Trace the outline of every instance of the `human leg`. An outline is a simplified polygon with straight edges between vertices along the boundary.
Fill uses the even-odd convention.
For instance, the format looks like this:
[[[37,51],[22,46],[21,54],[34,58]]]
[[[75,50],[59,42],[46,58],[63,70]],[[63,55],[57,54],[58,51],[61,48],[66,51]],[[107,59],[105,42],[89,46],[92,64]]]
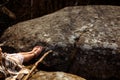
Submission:
[[[35,46],[37,47],[34,47],[32,51],[28,52],[21,52],[17,54],[21,54],[24,58],[23,62],[27,62],[31,60],[32,58],[36,57],[42,52],[43,48],[44,47],[39,46]]]
[[[0,54],[2,51],[1,46],[0,48]]]

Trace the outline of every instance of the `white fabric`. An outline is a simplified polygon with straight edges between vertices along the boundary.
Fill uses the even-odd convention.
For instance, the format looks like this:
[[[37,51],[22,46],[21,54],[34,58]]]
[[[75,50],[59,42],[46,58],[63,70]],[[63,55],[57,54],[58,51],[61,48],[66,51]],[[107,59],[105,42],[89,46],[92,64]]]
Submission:
[[[12,58],[20,64],[22,65],[24,58],[21,54],[13,53],[15,54],[8,54],[7,53],[6,58]]]
[[[24,58],[21,54],[16,53],[12,54],[4,53],[2,55],[3,60],[2,58],[2,65],[0,65],[1,66],[0,69],[1,72],[4,72],[5,76],[7,77],[6,70],[10,75],[11,76],[7,78],[4,80],[16,80],[16,79],[19,74],[26,74],[30,71],[26,68],[24,67],[26,66],[22,65]],[[12,79],[7,79],[10,78]]]

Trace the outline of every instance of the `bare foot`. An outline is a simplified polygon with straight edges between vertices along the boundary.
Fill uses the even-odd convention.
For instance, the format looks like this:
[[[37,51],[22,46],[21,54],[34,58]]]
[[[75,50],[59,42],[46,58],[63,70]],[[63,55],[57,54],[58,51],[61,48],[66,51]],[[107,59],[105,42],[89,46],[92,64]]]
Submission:
[[[33,53],[35,57],[40,56],[38,55],[42,52],[43,48],[42,46],[37,46],[33,48],[32,53]]]

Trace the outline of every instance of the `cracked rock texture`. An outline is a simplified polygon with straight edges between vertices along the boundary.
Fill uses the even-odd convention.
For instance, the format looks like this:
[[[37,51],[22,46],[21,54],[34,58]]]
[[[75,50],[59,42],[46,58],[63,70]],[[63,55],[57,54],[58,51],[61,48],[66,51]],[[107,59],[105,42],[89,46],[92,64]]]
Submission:
[[[56,12],[39,18],[34,19],[19,23],[8,28],[5,32],[0,39],[1,42],[4,43],[4,46],[11,47],[15,49],[17,51],[23,51],[30,50],[33,46],[38,45],[42,45],[49,48],[54,50],[53,54],[50,55],[45,59],[45,63],[43,63],[45,66],[48,65],[47,67],[52,69],[53,70],[58,70],[73,73],[84,77],[87,78],[103,79],[116,78],[120,79],[119,74],[120,76],[120,68],[119,70],[120,64],[120,8],[119,6],[101,5],[94,5],[90,6],[83,6],[67,7]]]

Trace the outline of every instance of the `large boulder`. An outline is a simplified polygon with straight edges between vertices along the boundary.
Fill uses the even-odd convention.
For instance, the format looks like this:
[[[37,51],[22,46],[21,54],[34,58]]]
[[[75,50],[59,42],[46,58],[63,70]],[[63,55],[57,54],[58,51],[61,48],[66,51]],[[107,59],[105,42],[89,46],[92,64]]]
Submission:
[[[105,5],[107,6],[100,6],[102,5],[97,6],[93,5],[95,6],[85,6],[67,7],[61,10],[51,14],[42,17],[27,21],[19,23],[8,28],[0,39],[1,42],[5,44],[3,45],[7,47],[13,48],[18,51],[26,51],[32,48],[33,46],[38,45],[42,45],[51,49],[53,49],[54,52],[46,58],[44,63],[43,64],[48,66],[51,70],[57,70],[64,71],[72,73],[83,76],[87,78],[98,78],[102,79],[111,78],[119,78],[120,80],[119,74],[120,76],[120,68],[119,70],[120,64],[120,30],[120,7],[118,6],[111,6]]]
[[[75,75],[63,72],[53,72],[39,71],[35,71],[35,73],[30,75],[29,78],[29,80],[87,80],[83,78]],[[20,76],[17,78],[20,80],[22,79],[23,80],[25,79],[26,75],[22,77]],[[8,79],[4,79],[7,80],[15,80],[11,77],[6,78]]]
[[[62,72],[47,72],[43,71],[39,71],[35,73],[30,79],[31,80],[36,80],[34,79],[41,80],[87,80],[83,78],[78,76],[66,73]]]

